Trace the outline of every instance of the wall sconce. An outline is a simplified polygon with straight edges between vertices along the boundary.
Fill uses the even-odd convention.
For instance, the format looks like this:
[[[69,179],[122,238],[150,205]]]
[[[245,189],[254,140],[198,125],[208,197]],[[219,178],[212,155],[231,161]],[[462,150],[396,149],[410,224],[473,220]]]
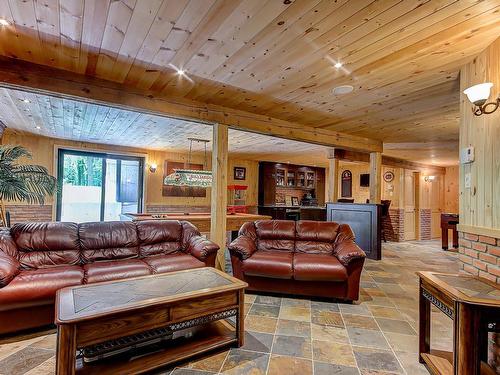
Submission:
[[[425,182],[430,182],[434,181],[436,177],[432,175],[430,176],[425,176],[424,179]]]
[[[157,169],[157,164],[155,163],[153,163],[149,165],[149,170],[151,173],[155,173]]]
[[[490,114],[496,111],[500,104],[500,96],[493,102],[486,102],[490,95],[490,93],[493,83],[489,82],[472,86],[464,90],[464,94],[466,94],[470,102],[474,104],[474,106],[472,109],[474,115],[479,116],[483,114]]]

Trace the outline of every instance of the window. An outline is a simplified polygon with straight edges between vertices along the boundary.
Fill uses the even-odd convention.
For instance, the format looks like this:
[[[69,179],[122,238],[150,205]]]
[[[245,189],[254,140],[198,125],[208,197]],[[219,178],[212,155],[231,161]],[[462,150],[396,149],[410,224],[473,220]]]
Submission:
[[[58,180],[59,190],[57,204],[57,221],[63,221],[84,222],[89,221],[107,221],[120,220],[121,214],[142,212],[144,167],[144,158],[138,157],[60,149],[58,155]]]
[[[341,179],[341,197],[351,197],[352,195],[352,174],[350,170],[346,170],[342,172]]]

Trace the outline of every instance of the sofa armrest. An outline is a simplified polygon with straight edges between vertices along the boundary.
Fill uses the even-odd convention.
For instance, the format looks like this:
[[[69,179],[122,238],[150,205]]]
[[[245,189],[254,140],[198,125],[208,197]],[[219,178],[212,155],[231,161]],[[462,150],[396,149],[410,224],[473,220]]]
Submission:
[[[249,236],[241,235],[232,242],[228,247],[231,254],[239,256],[243,260],[244,260],[252,256],[253,253],[257,251],[255,240]]]
[[[10,231],[7,229],[0,229],[0,288],[6,286],[20,271],[20,263],[17,258],[18,256],[18,250],[16,245],[10,234]]]
[[[333,253],[343,265],[347,267],[352,260],[359,259],[363,259],[367,256],[362,249],[352,240],[346,240],[337,243],[334,249]]]
[[[217,253],[220,247],[213,242],[200,235],[198,236],[193,236],[189,238],[186,249],[186,253],[190,254],[203,262],[209,257],[213,254]]]

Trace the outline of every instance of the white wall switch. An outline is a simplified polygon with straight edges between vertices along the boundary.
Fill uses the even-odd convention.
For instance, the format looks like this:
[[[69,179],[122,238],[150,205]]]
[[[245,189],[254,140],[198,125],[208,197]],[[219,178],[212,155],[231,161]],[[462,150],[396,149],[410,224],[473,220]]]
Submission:
[[[473,162],[475,158],[475,151],[473,146],[469,146],[469,147],[462,148],[460,152],[460,160],[461,164],[465,164]]]
[[[470,189],[471,187],[471,173],[466,173],[465,176],[465,180],[464,182],[465,188]]]

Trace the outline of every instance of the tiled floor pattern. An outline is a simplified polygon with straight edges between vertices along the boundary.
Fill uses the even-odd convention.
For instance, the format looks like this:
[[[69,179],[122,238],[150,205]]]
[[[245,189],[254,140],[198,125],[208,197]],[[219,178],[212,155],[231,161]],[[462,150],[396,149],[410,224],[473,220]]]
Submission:
[[[416,271],[427,270],[453,272],[459,271],[455,254],[442,252],[437,242],[409,243],[384,243],[384,258],[381,262],[367,261],[362,277],[361,300],[356,304],[350,305],[320,300],[248,294],[246,298],[246,338],[244,347],[221,352],[161,373],[175,375],[210,375],[217,374],[240,375],[309,375],[355,374],[360,375],[427,374],[426,370],[417,360],[418,341],[417,337],[418,301],[418,292]],[[0,339],[0,374],[12,375],[23,374],[52,374],[54,370],[55,336],[52,331],[25,336]],[[451,321],[438,311],[434,311],[431,337],[433,348],[450,350],[452,337]]]

